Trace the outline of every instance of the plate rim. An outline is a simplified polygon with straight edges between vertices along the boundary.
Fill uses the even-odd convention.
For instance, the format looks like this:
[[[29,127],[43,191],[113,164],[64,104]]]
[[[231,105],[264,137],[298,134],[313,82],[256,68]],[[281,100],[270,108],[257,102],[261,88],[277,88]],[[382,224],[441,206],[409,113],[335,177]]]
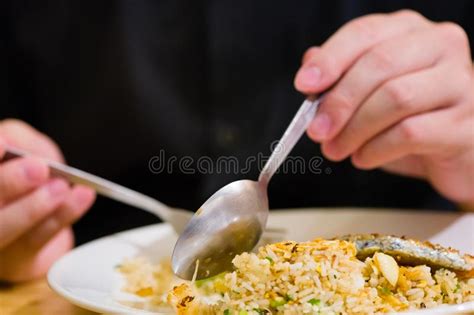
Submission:
[[[80,307],[94,312],[106,314],[124,314],[122,310],[116,310],[111,313],[111,306],[105,307],[84,298],[78,297],[61,286],[54,278],[55,274],[59,273],[58,269],[60,268],[63,262],[68,259],[70,255],[79,251],[93,246],[97,243],[122,235],[131,233],[134,234],[140,230],[155,229],[157,228],[164,229],[171,227],[167,223],[161,222],[134,228],[104,236],[91,241],[74,248],[66,254],[54,262],[54,263],[49,269],[46,276],[47,284],[56,294],[72,303],[73,304]],[[129,309],[136,314],[158,314],[155,312],[150,312],[146,310],[140,310],[133,308]],[[121,305],[121,307],[127,308],[127,305]]]

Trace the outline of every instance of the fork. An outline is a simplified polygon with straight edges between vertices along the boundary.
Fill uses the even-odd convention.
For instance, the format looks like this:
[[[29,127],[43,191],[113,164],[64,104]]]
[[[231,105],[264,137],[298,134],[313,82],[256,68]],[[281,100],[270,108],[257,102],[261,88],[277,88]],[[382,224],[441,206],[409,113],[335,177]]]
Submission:
[[[105,179],[70,166],[54,161],[43,159],[47,164],[53,176],[64,178],[71,183],[85,185],[95,190],[98,194],[129,205],[148,212],[158,217],[163,221],[169,223],[179,236],[193,215],[193,212],[184,209],[171,207],[153,198],[128,188]],[[5,155],[3,159],[7,160],[18,157],[33,156],[29,153],[14,147],[7,146]],[[286,230],[279,228],[267,228],[267,234],[274,234],[273,237],[278,238],[278,235],[283,235]]]

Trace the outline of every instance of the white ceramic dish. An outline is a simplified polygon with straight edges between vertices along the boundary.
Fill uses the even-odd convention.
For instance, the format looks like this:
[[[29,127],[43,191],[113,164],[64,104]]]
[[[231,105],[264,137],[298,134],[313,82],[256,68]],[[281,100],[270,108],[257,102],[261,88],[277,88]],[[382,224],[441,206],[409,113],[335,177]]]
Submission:
[[[96,312],[112,314],[151,314],[152,312],[141,310],[142,300],[132,295],[121,292],[122,278],[113,268],[127,257],[144,256],[156,261],[163,257],[170,257],[176,236],[167,224],[157,224],[116,234],[96,240],[75,249],[55,263],[48,273],[48,281],[52,289],[64,298],[77,305]],[[332,237],[338,235],[352,233],[371,233],[375,232],[387,234],[404,235],[417,239],[430,241],[455,248],[470,254],[474,254],[474,214],[462,214],[431,212],[415,212],[391,210],[363,209],[290,209],[271,212],[269,223],[272,227],[283,227],[288,230],[287,239],[301,241],[319,237]],[[414,312],[410,314],[474,314],[474,301],[465,304]]]

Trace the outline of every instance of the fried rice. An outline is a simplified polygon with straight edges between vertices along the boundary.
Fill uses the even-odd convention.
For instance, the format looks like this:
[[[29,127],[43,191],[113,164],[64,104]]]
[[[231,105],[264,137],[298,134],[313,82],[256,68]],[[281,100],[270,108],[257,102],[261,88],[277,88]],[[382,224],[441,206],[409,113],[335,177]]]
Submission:
[[[222,314],[227,315],[294,314],[380,314],[430,308],[448,304],[458,304],[474,300],[474,279],[471,274],[465,275],[443,268],[435,270],[426,265],[400,266],[392,256],[381,253],[376,253],[362,261],[356,257],[357,251],[354,243],[349,241],[316,239],[308,242],[284,242],[262,246],[257,253],[244,253],[235,257],[233,261],[234,271],[203,280],[188,282],[174,278],[168,261],[154,265],[141,258],[125,261],[118,270],[125,275],[126,283],[124,290],[149,299],[156,306],[170,305],[179,314]]]

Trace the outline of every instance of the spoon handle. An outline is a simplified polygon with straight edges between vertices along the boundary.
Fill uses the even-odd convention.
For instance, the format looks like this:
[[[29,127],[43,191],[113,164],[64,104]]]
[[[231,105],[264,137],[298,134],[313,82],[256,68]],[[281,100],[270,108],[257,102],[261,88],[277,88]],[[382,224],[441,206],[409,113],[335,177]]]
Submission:
[[[322,96],[321,96],[314,100],[306,99],[302,104],[274,150],[266,163],[259,176],[258,181],[267,185],[274,174],[281,165],[308,127],[310,123],[314,118],[317,109],[320,103]]]

